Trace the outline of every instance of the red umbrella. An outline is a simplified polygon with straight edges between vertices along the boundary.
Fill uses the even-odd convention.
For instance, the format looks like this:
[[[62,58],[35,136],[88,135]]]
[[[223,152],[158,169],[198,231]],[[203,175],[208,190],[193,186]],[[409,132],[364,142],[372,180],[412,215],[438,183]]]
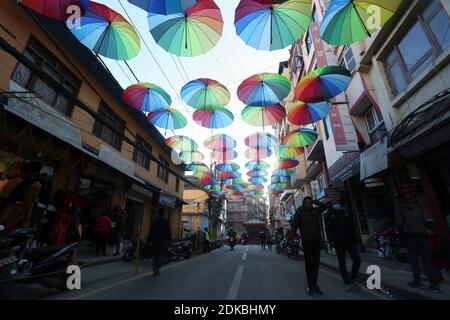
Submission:
[[[73,13],[70,9],[68,14],[67,10],[71,6],[76,6],[81,9],[80,14],[83,15],[88,4],[88,0],[20,0],[19,2],[25,6],[40,14],[54,19],[63,21],[68,19]]]
[[[271,5],[275,4],[279,4],[289,1],[287,0],[254,0],[252,1],[260,4]]]

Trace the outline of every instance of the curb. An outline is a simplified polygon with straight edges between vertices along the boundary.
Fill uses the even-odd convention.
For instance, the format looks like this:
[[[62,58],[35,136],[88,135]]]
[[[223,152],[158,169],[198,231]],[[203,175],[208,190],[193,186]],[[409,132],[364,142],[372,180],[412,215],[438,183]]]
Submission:
[[[88,260],[87,262],[82,260],[76,262],[80,265],[81,268],[87,268],[100,265],[112,263],[117,262],[119,262],[123,260],[121,256],[115,256],[117,257],[106,258],[101,260],[89,262]]]

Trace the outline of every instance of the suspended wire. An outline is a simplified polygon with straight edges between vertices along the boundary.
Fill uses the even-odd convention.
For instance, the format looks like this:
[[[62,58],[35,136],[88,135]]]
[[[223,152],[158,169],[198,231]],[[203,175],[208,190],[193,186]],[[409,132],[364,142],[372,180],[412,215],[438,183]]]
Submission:
[[[140,82],[138,78],[129,65],[126,60],[123,60],[123,61],[130,71],[138,83]]]
[[[130,84],[133,84],[133,81],[131,79],[120,64],[119,61],[116,61],[117,64],[125,76],[129,81]]]

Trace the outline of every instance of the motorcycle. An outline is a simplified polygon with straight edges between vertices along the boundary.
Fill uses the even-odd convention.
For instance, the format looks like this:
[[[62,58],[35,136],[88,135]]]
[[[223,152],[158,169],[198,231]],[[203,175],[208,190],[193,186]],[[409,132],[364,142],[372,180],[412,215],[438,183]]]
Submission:
[[[139,256],[140,260],[148,260],[152,258],[152,251],[151,244],[146,241],[142,240],[139,240],[141,241],[140,245],[140,249]],[[123,255],[123,260],[127,262],[128,262],[132,261],[136,259],[137,243],[137,239],[133,239],[132,241],[132,245],[126,249]]]
[[[10,247],[10,241],[7,239],[0,239],[0,281],[2,282],[0,286],[0,299],[10,299],[14,297],[15,291],[14,279],[18,272],[17,266],[16,264],[18,260],[16,250],[18,249],[17,247],[13,248]],[[4,226],[0,225],[0,232],[4,230]]]
[[[189,259],[192,255],[192,242],[190,241],[179,241],[181,242],[176,242],[172,244],[169,251],[171,259],[178,260],[181,256],[185,259]]]
[[[287,255],[288,258],[292,258],[296,260],[298,260],[300,256],[300,242],[297,238],[296,240],[289,241],[288,245],[286,249]]]

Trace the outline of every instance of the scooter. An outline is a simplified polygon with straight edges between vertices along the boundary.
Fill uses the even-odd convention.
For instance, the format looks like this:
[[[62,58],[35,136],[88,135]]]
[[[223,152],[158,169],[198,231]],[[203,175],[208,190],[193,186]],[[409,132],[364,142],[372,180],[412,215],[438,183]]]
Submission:
[[[181,256],[185,259],[189,259],[192,255],[192,245],[191,241],[183,241],[179,242],[175,242],[171,247],[170,250],[173,260],[178,260]]]

